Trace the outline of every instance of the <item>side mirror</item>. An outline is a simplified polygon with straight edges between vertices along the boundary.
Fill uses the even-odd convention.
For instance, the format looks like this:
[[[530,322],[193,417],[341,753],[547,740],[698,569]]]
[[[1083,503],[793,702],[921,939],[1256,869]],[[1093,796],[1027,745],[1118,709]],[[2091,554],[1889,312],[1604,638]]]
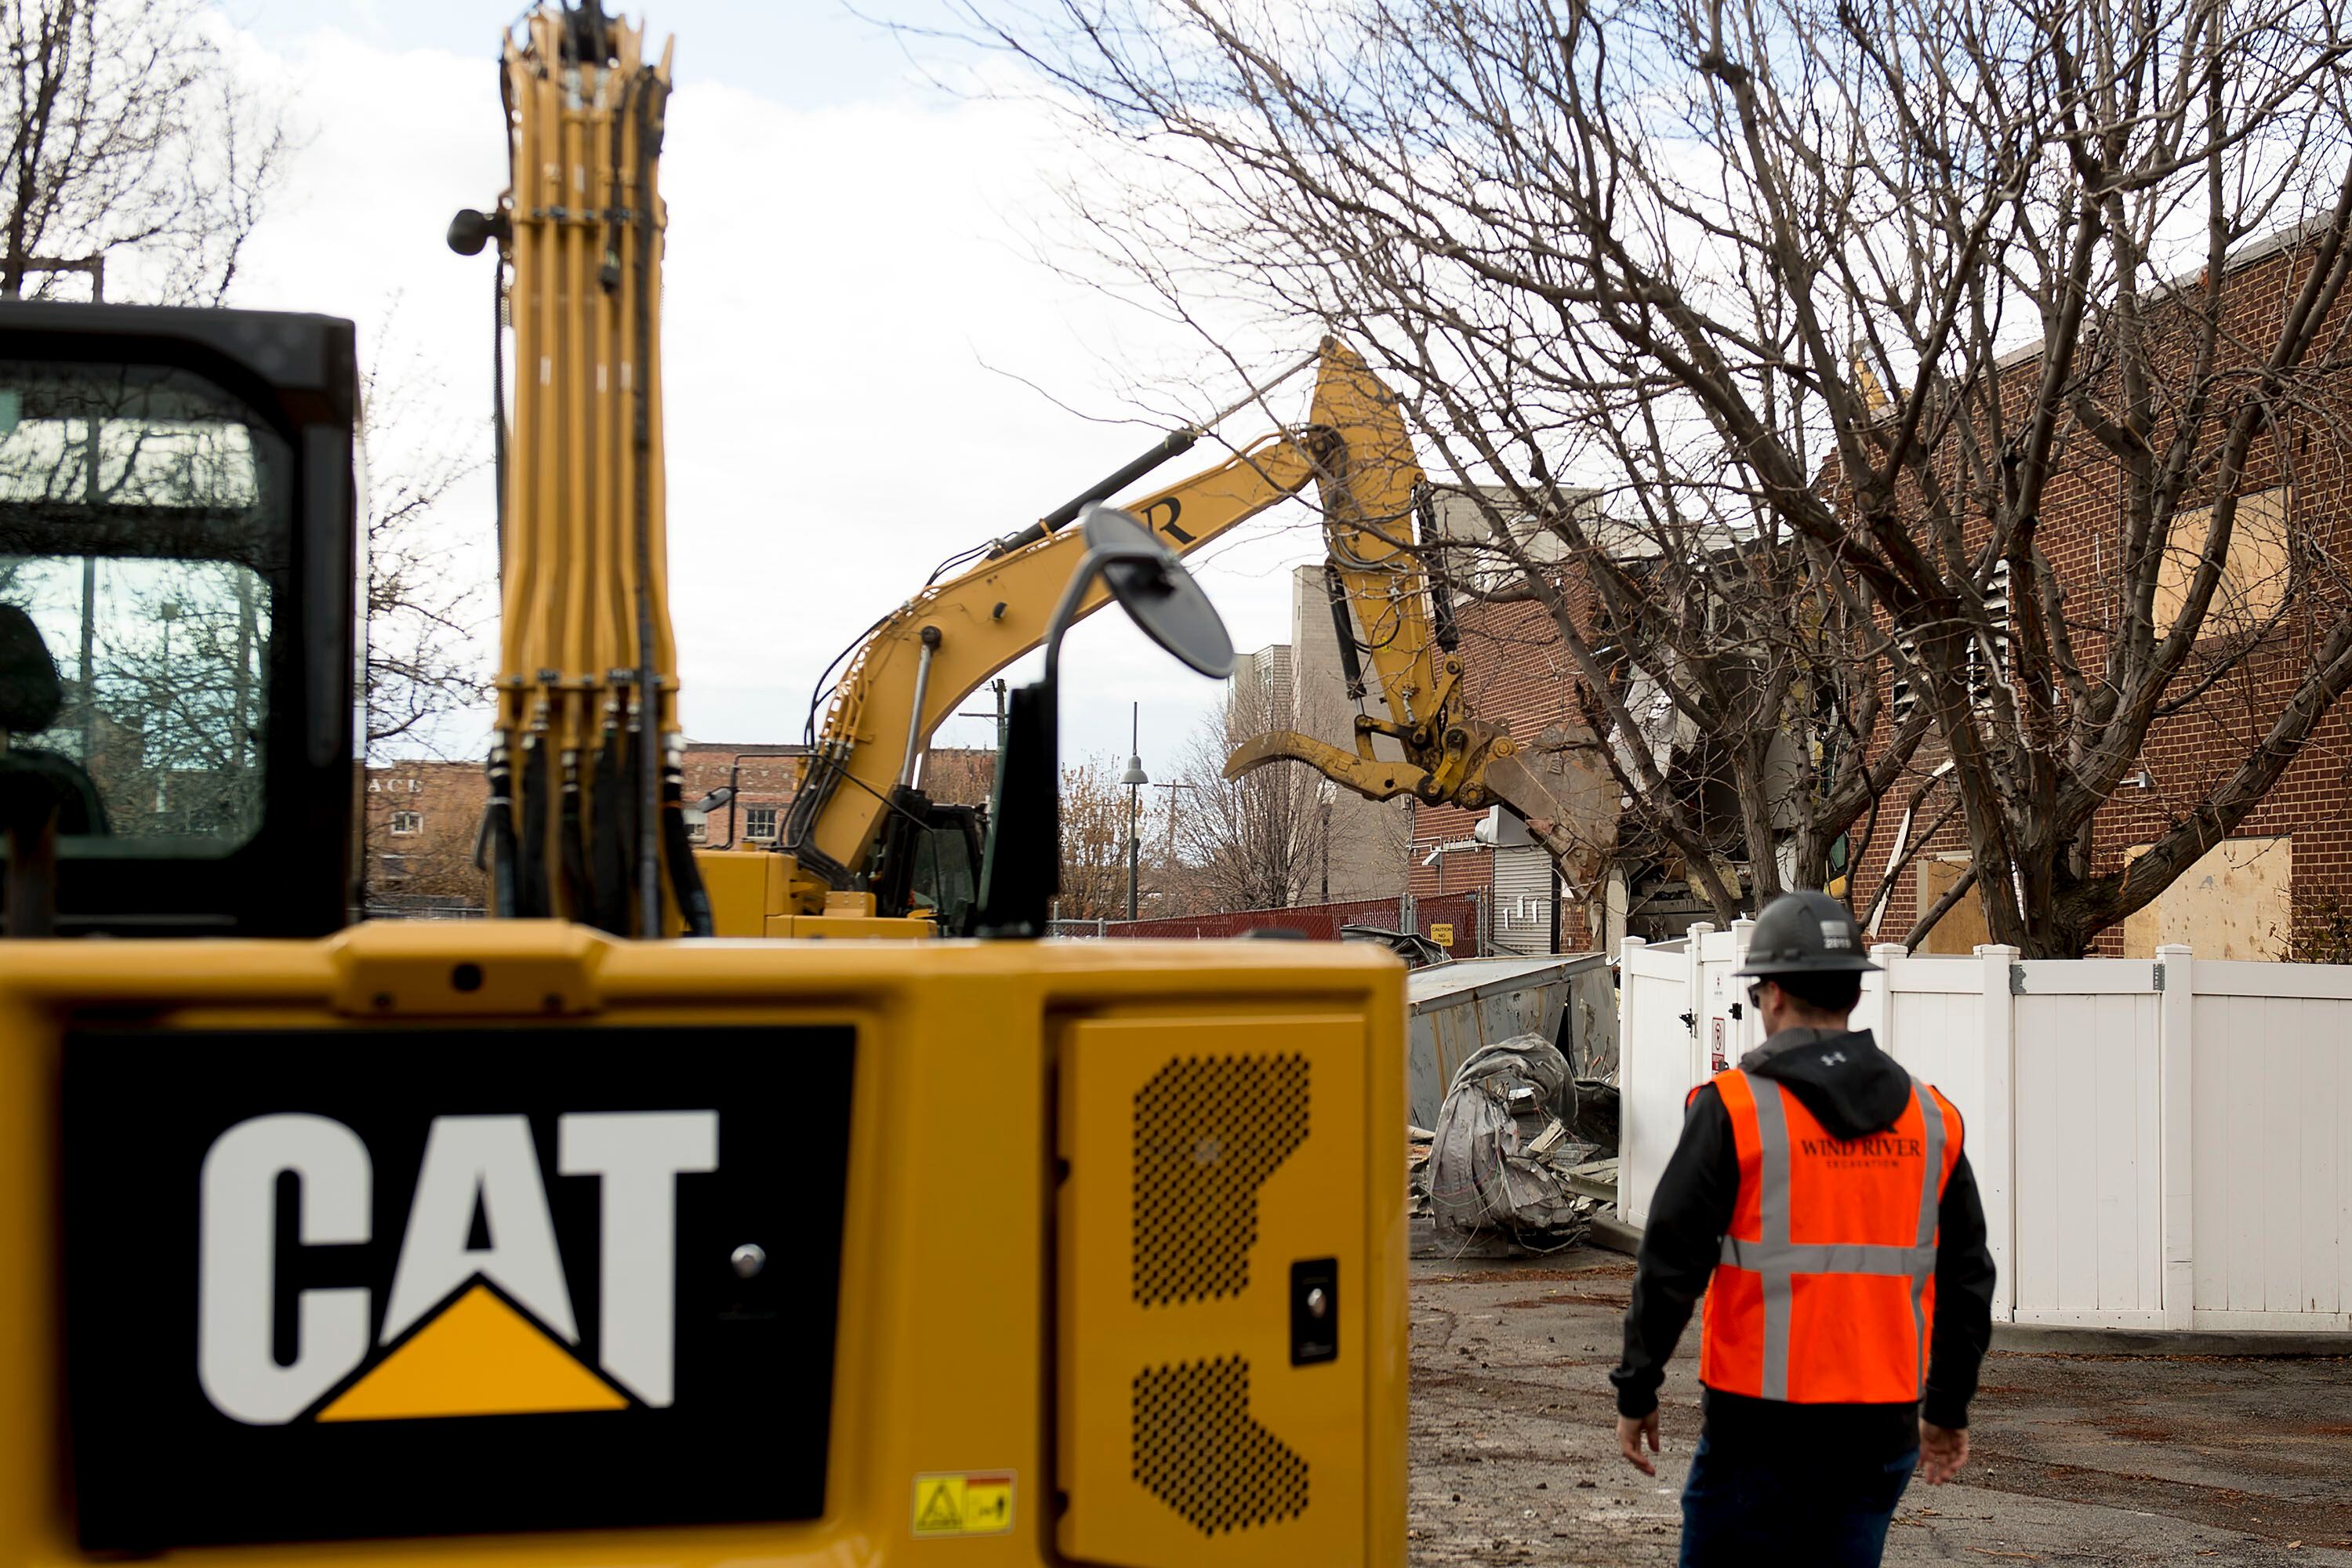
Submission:
[[[1048,931],[1060,865],[1058,793],[1058,663],[1063,638],[1097,575],[1146,635],[1192,669],[1216,679],[1230,676],[1235,663],[1232,641],[1216,610],[1172,552],[1130,513],[1093,504],[1081,516],[1087,552],[1065,591],[1049,624],[1044,677],[1009,693],[1005,737],[992,799],[989,837],[983,859],[977,931],[983,937],[1036,937]]]

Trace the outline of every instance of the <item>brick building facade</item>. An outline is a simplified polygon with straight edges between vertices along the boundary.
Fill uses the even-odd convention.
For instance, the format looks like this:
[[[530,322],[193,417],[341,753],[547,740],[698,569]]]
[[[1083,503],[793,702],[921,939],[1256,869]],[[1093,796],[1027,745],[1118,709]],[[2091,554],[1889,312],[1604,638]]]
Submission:
[[[1606,919],[1598,913],[1612,896],[1612,889],[1580,889],[1563,887],[1540,847],[1488,847],[1477,836],[1489,813],[1413,803],[1408,889],[1420,899],[1476,890],[1484,896],[1489,946],[1499,951],[1586,952],[1604,940]],[[1534,603],[1483,603],[1465,597],[1455,606],[1468,710],[1481,719],[1502,723],[1521,742],[1532,742],[1549,727],[1577,721],[1579,677],[1548,611]],[[1622,910],[1622,876],[1612,878],[1618,907]]]
[[[2174,682],[2180,710],[2152,727],[2137,769],[2093,817],[2093,869],[2109,871],[2199,805],[2252,750],[2285,704],[2316,643],[2347,610],[2345,583],[2329,584],[2352,547],[2352,378],[2338,397],[2283,411],[2249,457],[2223,586],[2207,623],[2210,648],[2230,635],[2251,640],[2252,652],[2209,689],[2191,693],[2200,668],[2195,659]],[[2281,779],[2237,827],[2147,909],[2101,933],[2095,952],[2142,955],[2161,942],[2188,942],[2204,957],[2352,956],[2352,713],[2340,706],[2327,715]],[[1956,814],[1919,842],[1918,832],[1937,816],[1948,785],[1929,782],[1944,753],[1931,735],[1859,840],[1853,889],[1857,910],[1884,940],[1897,941],[1968,867],[1965,828]],[[1471,710],[1526,740],[1578,713],[1577,677],[1548,616],[1538,605],[1463,603],[1458,610]],[[2113,577],[2118,516],[2115,469],[2079,442],[2042,501],[2041,542],[2073,601],[2088,604]],[[1695,900],[1656,897],[1655,872],[1633,846],[1600,905],[1561,908],[1559,942],[1566,950],[1612,939],[1621,929],[1668,937],[1701,912]],[[1414,816],[1412,887],[1418,895],[1495,888],[1497,853],[1471,846],[1476,818],[1456,809],[1420,807]],[[2252,247],[2228,275],[2228,339],[2266,346],[2302,280],[2306,253],[2291,243]],[[2172,525],[2180,564],[2168,567],[2155,610],[2160,623],[2175,610],[2203,534],[2198,515],[2186,513]],[[1964,952],[1987,935],[1975,900],[1963,899],[1922,943],[1922,951]],[[1922,784],[1929,786],[1910,834],[1916,856],[1879,895],[1907,802]],[[2095,629],[2076,631],[2081,658],[2094,666],[2102,656]],[[1630,894],[1634,917],[1620,929],[1627,872],[1654,882]],[[2030,375],[2037,361],[2019,355],[2008,371]],[[1590,627],[1590,597],[1577,612]]]
[[[2319,400],[2294,399],[2250,448],[2224,571],[2198,647],[2167,697],[2179,710],[2151,725],[2136,770],[2093,817],[2092,870],[2104,875],[2200,807],[2254,749],[2290,700],[2317,643],[2351,607],[2341,574],[2352,532],[2352,378],[2336,375]],[[2186,942],[2206,958],[2277,958],[2305,946],[2352,902],[2352,716],[2340,705],[2321,721],[2300,753],[2245,819],[2145,910],[2100,934],[2095,952],[2147,957],[2160,942]],[[2101,594],[2114,579],[2119,542],[2119,469],[2097,444],[2080,438],[2051,481],[2041,511],[2041,544],[2066,591],[2083,666],[2093,668],[2105,657]],[[1945,757],[1932,734],[1887,800],[1886,821],[1859,856],[1856,911],[1886,940],[1900,940],[1969,864],[1964,827],[1957,816],[1928,837],[1914,862],[1878,895],[1904,804]],[[2310,252],[2293,231],[2242,251],[2224,279],[2223,353],[2250,358],[2268,350],[2307,274]],[[2159,628],[2176,616],[2202,546],[2212,499],[2175,517],[2152,610]],[[1988,936],[1975,900],[1964,898],[1928,935],[1922,951],[1964,952]],[[2004,363],[2020,379],[2038,374],[2039,358],[2028,352]],[[2195,690],[2207,660],[2232,666],[2201,693]],[[2321,342],[2344,330],[2342,308]]]
[[[475,867],[474,853],[488,793],[482,763],[420,761],[367,767],[364,783],[362,909],[372,918],[460,918],[480,914],[486,907],[488,877]]]
[[[697,845],[716,848],[763,847],[775,843],[802,776],[808,748],[803,745],[688,742],[683,762],[683,798],[689,806],[722,788],[733,787],[736,796],[698,823],[689,816],[689,836]]]

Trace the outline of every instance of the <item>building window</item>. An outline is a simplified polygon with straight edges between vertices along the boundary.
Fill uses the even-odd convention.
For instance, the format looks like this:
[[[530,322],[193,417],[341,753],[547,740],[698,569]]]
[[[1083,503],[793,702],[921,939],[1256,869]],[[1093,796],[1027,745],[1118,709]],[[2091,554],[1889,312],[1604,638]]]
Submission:
[[[1993,710],[1993,693],[1998,684],[2006,683],[2011,672],[2012,616],[2010,560],[2004,557],[1995,563],[1982,596],[1990,630],[1990,660],[1986,638],[1971,637],[1966,650],[1965,679],[1973,708],[1981,714]],[[1898,657],[1889,690],[1892,720],[1898,725],[1909,721],[1916,708],[1917,693],[1907,671],[1916,668],[1919,651],[1916,636],[1904,635],[1897,637]]]
[[[773,840],[777,836],[778,807],[773,806],[749,806],[744,809],[744,822],[743,837],[751,840]]]
[[[2240,495],[2220,579],[2199,633],[2199,640],[2263,631],[2286,600],[2293,574],[2288,518],[2293,496],[2286,487]],[[2152,609],[2156,635],[2161,638],[2172,630],[2185,605],[2209,536],[2214,508],[2208,506],[2176,512],[2167,541]]]
[[[1989,656],[1984,638],[1972,639],[1969,648],[1968,682],[1972,703],[1980,713],[1991,710],[1995,686],[2007,683],[2010,675],[2011,616],[2010,561],[2005,557],[1997,562],[1984,595],[1984,607],[1992,628]]]
[[[380,857],[380,868],[383,880],[390,881],[404,879],[408,874],[408,857],[404,855],[385,854]]]
[[[1895,664],[1896,673],[1890,685],[1890,703],[1892,718],[1897,725],[1907,723],[1916,708],[1917,696],[1908,672],[1916,667],[1917,649],[1916,637],[1906,635],[1895,639],[1898,656]]]
[[[412,836],[421,833],[423,817],[421,812],[414,810],[397,810],[392,813],[390,831],[394,836]]]
[[[688,835],[690,842],[696,844],[705,844],[708,839],[708,825],[706,820],[697,820],[688,824]]]

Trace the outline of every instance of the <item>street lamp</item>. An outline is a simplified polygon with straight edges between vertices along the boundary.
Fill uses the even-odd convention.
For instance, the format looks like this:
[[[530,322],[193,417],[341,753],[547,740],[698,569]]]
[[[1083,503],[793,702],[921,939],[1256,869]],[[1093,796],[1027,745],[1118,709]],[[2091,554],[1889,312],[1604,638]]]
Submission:
[[[1131,752],[1119,781],[1129,791],[1129,865],[1127,919],[1131,922],[1138,919],[1139,858],[1139,789],[1150,783],[1139,757],[1139,701],[1131,706]]]
[[[1318,784],[1320,813],[1319,829],[1321,870],[1321,901],[1327,905],[1330,902],[1329,853],[1333,808],[1337,795],[1337,784],[1333,780],[1324,779]]]

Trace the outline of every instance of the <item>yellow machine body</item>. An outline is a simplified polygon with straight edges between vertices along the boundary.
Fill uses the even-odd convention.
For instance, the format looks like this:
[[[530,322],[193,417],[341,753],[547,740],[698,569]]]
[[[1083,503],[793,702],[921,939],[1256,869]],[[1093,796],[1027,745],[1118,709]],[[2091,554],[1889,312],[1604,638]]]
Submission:
[[[729,937],[924,939],[938,935],[936,924],[928,918],[877,916],[874,894],[825,890],[811,913],[814,896],[793,856],[764,850],[698,849],[695,858],[710,902],[716,931]]]
[[[232,1523],[184,1546],[167,1519],[132,1549],[218,1568],[332,1560],[436,1568],[986,1564],[1402,1564],[1405,1559],[1402,969],[1384,952],[1297,943],[614,942],[576,925],[366,925],[317,942],[18,943],[0,947],[0,1568],[78,1568],[77,1510],[203,1482],[186,1506],[236,1492],[268,1520],[316,1504],[329,1536],[362,1533],[293,1484],[352,1489],[370,1510],[464,1481],[458,1445],[488,1442],[527,1479],[499,1490],[473,1531],[244,1544]],[[691,1055],[775,1079],[822,1078],[814,1058],[762,1044],[782,1030],[850,1042],[836,1302],[805,1300],[803,1277],[828,1278],[824,1159],[829,1125],[814,1091],[773,1095],[772,1116],[719,1121],[708,1171],[736,1159],[807,1163],[742,1225],[791,1310],[825,1310],[834,1329],[821,1484],[804,1518],[546,1531],[573,1499],[529,1458],[547,1442],[666,1442],[664,1422],[693,1433],[695,1390],[682,1373],[672,1403],[595,1369],[621,1285],[567,1246],[562,1260],[579,1336],[572,1344],[479,1279],[440,1318],[378,1354],[358,1383],[275,1427],[205,1416],[180,1441],[173,1413],[205,1409],[188,1364],[215,1330],[184,1318],[192,1265],[213,1281],[211,1206],[196,1214],[199,1162],[166,1156],[116,1120],[123,1105],[154,1097],[152,1073],[195,1072],[172,1116],[202,1159],[205,1183],[229,1163],[205,1118],[319,1129],[311,1068],[478,1127],[586,1104],[611,1115],[684,1110],[663,1089],[590,1086],[584,1067],[636,1030],[675,1043],[626,1074]],[[515,1345],[458,1375],[373,1378],[461,1309],[506,1324]],[[275,1257],[322,1256],[323,1187],[279,1199]],[[386,1246],[414,1158],[364,1129]],[[148,1474],[101,1473],[68,1405],[123,1428]],[[689,1224],[695,1200],[677,1187],[677,1266],[698,1290],[720,1268]],[[334,1046],[287,1079],[255,1078],[289,1031]],[[755,1378],[745,1440],[805,1419]],[[598,1401],[499,1392],[528,1361],[536,1388],[568,1379],[621,1391]],[[214,1448],[270,1441],[278,1463],[240,1464],[207,1480]],[[517,1061],[544,1064],[510,1104],[487,1085]],[[131,1376],[147,1395],[86,1403],[88,1380]],[[403,1287],[378,1274],[338,1277],[373,1291],[374,1322]],[[404,1271],[425,1207],[424,1175],[402,1247]],[[811,1479],[779,1466],[761,1484],[782,1493]],[[468,1247],[508,1245],[506,1211]],[[435,1043],[461,1037],[467,1066],[451,1070]],[[682,1286],[677,1335],[701,1331]],[[139,1209],[143,1226],[106,1219],[106,1203]],[[756,1331],[758,1311],[733,1312],[728,1333]]]

